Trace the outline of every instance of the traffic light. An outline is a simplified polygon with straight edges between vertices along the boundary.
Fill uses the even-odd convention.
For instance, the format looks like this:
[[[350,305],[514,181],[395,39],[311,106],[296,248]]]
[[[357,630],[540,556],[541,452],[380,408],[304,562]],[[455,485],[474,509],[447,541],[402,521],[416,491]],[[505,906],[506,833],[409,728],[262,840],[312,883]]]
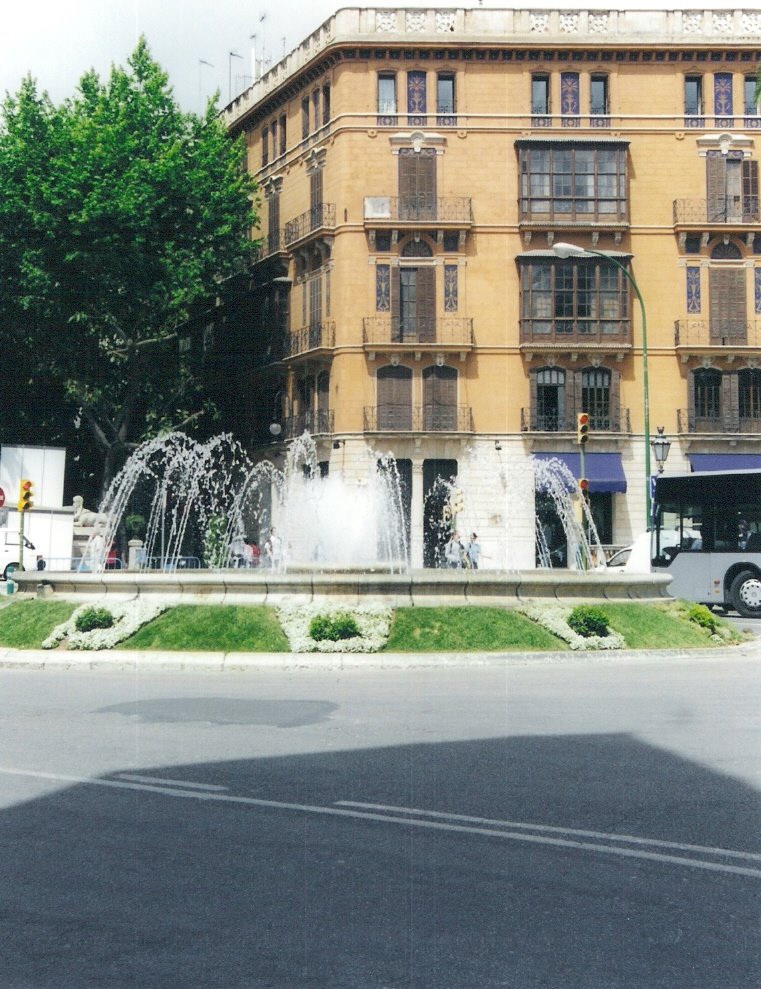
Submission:
[[[577,442],[581,447],[587,443],[589,436],[589,413],[585,412],[582,412],[577,414]]]
[[[28,479],[21,479],[19,487],[19,495],[17,507],[19,512],[27,511],[33,507],[33,482]]]
[[[578,481],[578,485],[581,493],[584,498],[587,499],[589,498],[589,482],[587,478],[580,478]]]

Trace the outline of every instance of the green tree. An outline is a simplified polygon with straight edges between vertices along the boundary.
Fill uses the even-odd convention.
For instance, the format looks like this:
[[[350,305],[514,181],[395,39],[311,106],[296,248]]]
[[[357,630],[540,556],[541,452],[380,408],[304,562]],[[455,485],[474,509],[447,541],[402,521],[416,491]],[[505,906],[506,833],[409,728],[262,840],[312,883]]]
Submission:
[[[250,255],[255,185],[245,170],[243,144],[229,139],[210,102],[203,118],[179,110],[166,76],[142,39],[124,68],[114,67],[105,83],[93,71],[83,75],[76,95],[58,107],[27,77],[16,95],[5,100],[0,118],[0,341],[5,357],[16,354],[19,364],[54,384],[54,400],[82,419],[102,457],[102,480],[105,487],[133,447],[145,438],[171,428],[188,428],[210,412],[198,375],[178,361],[178,333],[194,305],[211,296],[222,282],[244,269]],[[27,389],[26,416],[44,419],[38,395]]]

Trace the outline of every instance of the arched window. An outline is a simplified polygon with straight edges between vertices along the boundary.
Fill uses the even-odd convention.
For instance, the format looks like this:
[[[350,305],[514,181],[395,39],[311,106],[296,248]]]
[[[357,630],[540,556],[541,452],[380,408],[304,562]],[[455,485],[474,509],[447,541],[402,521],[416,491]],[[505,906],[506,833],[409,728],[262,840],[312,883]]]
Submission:
[[[418,241],[410,240],[401,251],[402,264],[392,273],[392,339],[396,342],[435,342],[435,268],[431,265],[417,265],[407,263],[407,259],[433,258],[431,247],[422,239]]]
[[[611,427],[611,373],[608,369],[599,367],[587,367],[581,371],[581,407],[580,411],[588,412],[590,416],[590,426],[592,430],[609,431]]]
[[[535,377],[536,389],[534,428],[540,431],[557,431],[565,428],[565,373],[561,368],[547,367],[538,370]]]
[[[721,415],[721,404],[722,376],[720,370],[702,368],[694,371],[694,413],[696,418],[718,419]]]
[[[377,429],[388,430],[410,430],[412,426],[412,370],[406,367],[389,365],[377,369]]]
[[[423,382],[423,429],[428,430],[449,430],[453,431],[457,429],[457,384],[458,374],[456,368],[432,365],[424,369],[422,374]]]
[[[723,344],[728,341],[745,342],[747,335],[746,312],[746,277],[745,270],[741,263],[742,255],[738,247],[732,242],[725,243],[722,241],[711,250],[711,265],[709,273],[710,329],[710,341]]]
[[[761,369],[745,369],[740,371],[738,375],[739,383],[739,414],[741,419],[757,420],[761,419]],[[754,430],[759,429],[756,424]]]

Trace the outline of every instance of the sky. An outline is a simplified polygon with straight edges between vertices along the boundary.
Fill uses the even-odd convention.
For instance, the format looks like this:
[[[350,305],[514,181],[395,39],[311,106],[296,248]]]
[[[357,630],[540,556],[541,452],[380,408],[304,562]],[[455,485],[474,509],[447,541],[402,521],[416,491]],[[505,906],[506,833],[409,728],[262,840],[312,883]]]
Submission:
[[[145,36],[154,57],[168,73],[178,102],[186,111],[201,112],[208,98],[218,89],[222,106],[246,87],[252,79],[252,52],[273,65],[339,8],[357,5],[339,0],[31,0],[4,0],[0,14],[0,95],[17,92],[22,78],[29,72],[57,104],[74,94],[79,78],[92,67],[105,79],[113,64],[124,65],[141,34]],[[441,7],[532,7],[577,9],[587,7],[646,9],[700,7],[694,0],[525,0],[513,4],[506,0],[389,0],[377,6]],[[714,0],[713,7],[721,8],[727,0]],[[746,6],[752,6],[757,0],[747,0]]]

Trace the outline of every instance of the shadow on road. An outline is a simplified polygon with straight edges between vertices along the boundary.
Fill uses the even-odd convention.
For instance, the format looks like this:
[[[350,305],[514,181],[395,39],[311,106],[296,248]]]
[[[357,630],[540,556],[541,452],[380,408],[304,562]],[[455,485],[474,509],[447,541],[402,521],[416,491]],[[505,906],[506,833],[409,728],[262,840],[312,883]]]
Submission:
[[[398,747],[230,762],[152,767],[74,785],[2,813],[0,835],[3,868],[0,982],[7,987],[233,987],[285,989],[540,989],[629,989],[750,987],[758,982],[761,859],[733,858],[709,851],[717,847],[759,853],[760,794],[739,783],[623,735],[512,738]],[[678,847],[573,835],[569,828],[677,843]],[[441,817],[359,807],[368,804],[439,812]],[[321,715],[317,712],[258,712],[272,718]],[[683,863],[682,859],[720,863],[717,872]],[[474,823],[461,817],[508,822],[504,827]],[[732,865],[758,874],[723,871]]]

